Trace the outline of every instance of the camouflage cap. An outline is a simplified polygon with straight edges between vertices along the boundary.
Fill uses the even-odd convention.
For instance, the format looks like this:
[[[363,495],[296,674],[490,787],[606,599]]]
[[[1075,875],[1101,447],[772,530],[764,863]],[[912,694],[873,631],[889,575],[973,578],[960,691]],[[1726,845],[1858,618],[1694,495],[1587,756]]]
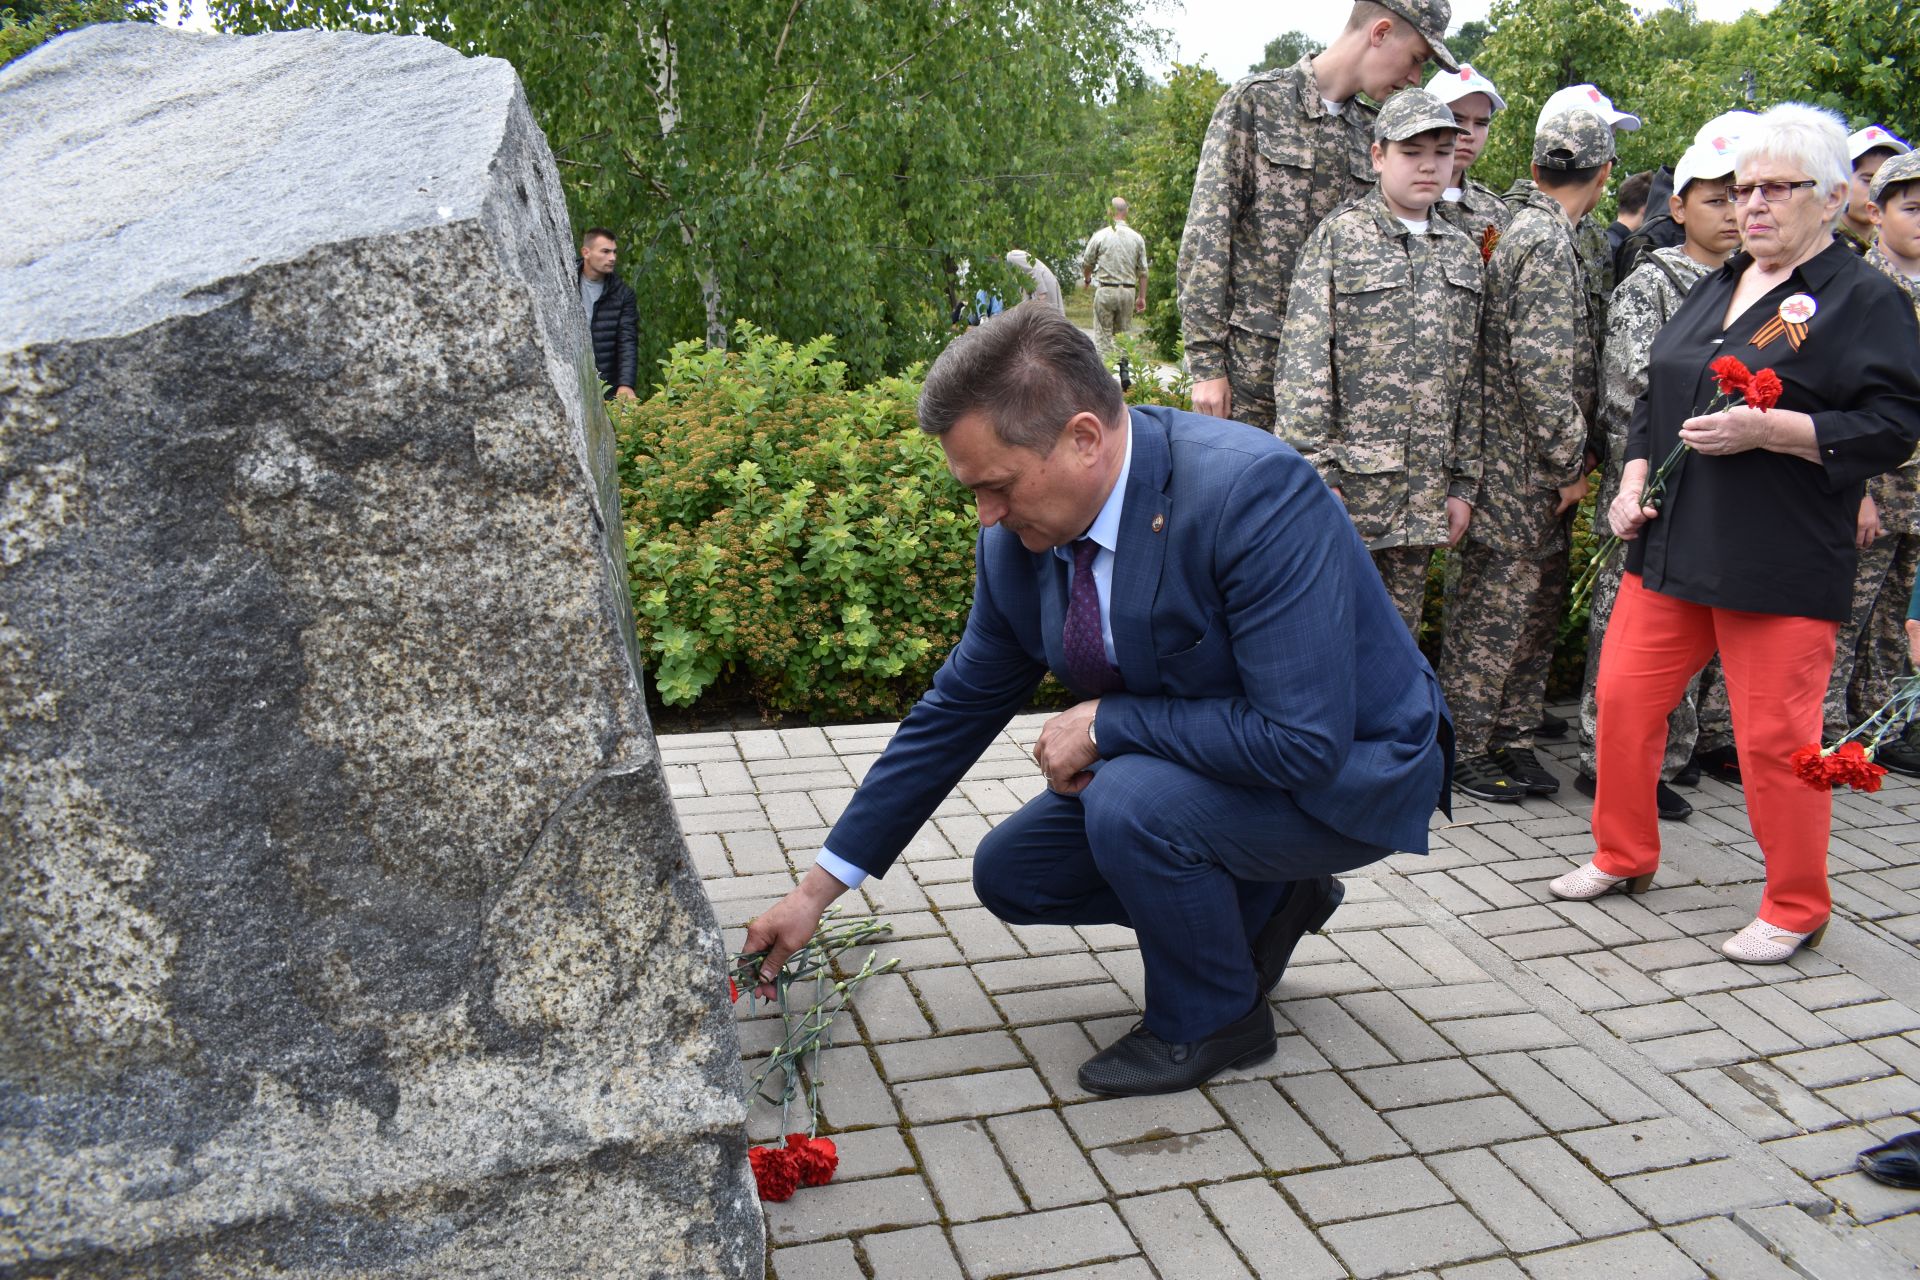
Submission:
[[[1870,197],[1874,203],[1879,203],[1884,192],[1890,186],[1920,180],[1920,152],[1908,151],[1886,161],[1876,173],[1870,187]]]
[[[1403,141],[1428,132],[1438,131],[1457,132],[1457,123],[1450,109],[1434,95],[1420,88],[1407,88],[1391,96],[1380,109],[1375,120],[1374,137],[1377,142]]]
[[[1457,71],[1459,64],[1444,42],[1443,36],[1452,19],[1449,0],[1375,0],[1383,7],[1409,23],[1428,44],[1433,60],[1449,71]]]
[[[1537,130],[1533,150],[1533,162],[1545,170],[1577,170],[1597,167],[1615,158],[1614,133],[1602,116],[1587,108],[1573,108],[1541,121]]]

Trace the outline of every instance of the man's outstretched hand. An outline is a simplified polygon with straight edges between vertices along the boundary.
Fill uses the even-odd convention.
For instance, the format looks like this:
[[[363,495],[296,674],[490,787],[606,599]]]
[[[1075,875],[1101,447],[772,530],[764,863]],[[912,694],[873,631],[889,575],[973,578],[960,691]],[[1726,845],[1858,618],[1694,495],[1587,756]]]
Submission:
[[[847,890],[844,884],[816,864],[797,886],[778,902],[749,923],[742,953],[766,952],[759,974],[761,980],[754,990],[760,997],[771,999],[775,995],[773,980],[790,956],[812,938],[827,907]]]
[[[1080,703],[1048,720],[1043,726],[1034,750],[1036,760],[1046,776],[1050,789],[1062,794],[1078,794],[1094,777],[1087,769],[1099,756],[1088,730],[1097,715],[1098,698]]]

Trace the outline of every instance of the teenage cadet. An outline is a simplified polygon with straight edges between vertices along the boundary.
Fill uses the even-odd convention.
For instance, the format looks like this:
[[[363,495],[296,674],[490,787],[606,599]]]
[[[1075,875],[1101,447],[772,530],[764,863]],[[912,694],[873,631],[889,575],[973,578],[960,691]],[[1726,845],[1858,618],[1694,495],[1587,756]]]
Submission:
[[[1875,240],[1875,226],[1870,215],[1871,187],[1879,169],[1890,159],[1911,152],[1908,144],[1877,123],[1852,133],[1848,139],[1852,168],[1849,197],[1838,227],[1842,243],[1857,254],[1864,256]]]
[[[1469,177],[1469,171],[1485,146],[1492,117],[1507,105],[1491,81],[1471,66],[1463,63],[1457,71],[1438,71],[1427,85],[1427,91],[1449,107],[1460,130],[1455,149],[1453,174],[1434,212],[1470,236],[1477,248],[1486,245],[1489,226],[1496,236],[1511,221],[1511,212],[1496,192]]]
[[[1717,133],[1712,142],[1695,142],[1673,169],[1674,192],[1665,210],[1685,235],[1682,246],[1653,249],[1612,296],[1601,368],[1599,415],[1609,445],[1593,530],[1599,542],[1611,535],[1604,513],[1618,489],[1630,417],[1647,383],[1647,363],[1653,340],[1695,283],[1722,264],[1740,244],[1738,219],[1728,191],[1734,170],[1735,134]],[[1693,682],[1669,718],[1668,747],[1656,795],[1659,815],[1672,821],[1686,818],[1692,805],[1666,784],[1687,774],[1704,725],[1714,743],[1731,740],[1731,727],[1716,663]],[[1580,712],[1580,754],[1576,788],[1588,795],[1595,793],[1595,686],[1606,625],[1618,591],[1625,555],[1617,551],[1596,573],[1590,605],[1587,657]]]
[[[1579,222],[1597,206],[1612,170],[1615,137],[1606,119],[1583,106],[1546,119],[1534,139],[1531,189],[1487,264],[1482,347],[1487,368],[1479,498],[1461,550],[1459,578],[1447,611],[1440,672],[1443,690],[1455,717],[1458,790],[1478,799],[1507,802],[1558,791],[1558,780],[1540,764],[1532,743],[1544,710],[1545,683],[1565,594],[1571,514],[1587,491],[1597,413],[1598,377],[1588,278],[1574,235]]]
[[[1447,107],[1425,90],[1407,89],[1391,97],[1378,114],[1370,158],[1379,183],[1373,190],[1332,213],[1309,238],[1292,279],[1275,392],[1278,433],[1296,446],[1343,501],[1406,625],[1417,637],[1432,549],[1456,543],[1467,528],[1478,477],[1479,413],[1474,365],[1480,319],[1482,268],[1478,244],[1432,211],[1451,175],[1458,126]]]

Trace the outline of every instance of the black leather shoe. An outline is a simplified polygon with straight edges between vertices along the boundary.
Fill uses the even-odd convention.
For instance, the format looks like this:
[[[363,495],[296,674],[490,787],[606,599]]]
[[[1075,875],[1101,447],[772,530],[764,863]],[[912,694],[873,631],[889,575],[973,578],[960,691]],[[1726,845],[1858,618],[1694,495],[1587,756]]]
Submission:
[[[1456,790],[1478,800],[1502,803],[1517,803],[1524,799],[1527,792],[1525,787],[1507,774],[1495,758],[1490,753],[1477,756],[1460,758],[1456,762],[1453,781]]]
[[[1901,1188],[1920,1190],[1920,1131],[1915,1131],[1900,1136],[1884,1144],[1861,1152],[1857,1159],[1858,1167],[1870,1177],[1885,1184]]]
[[[1226,1069],[1254,1064],[1273,1056],[1277,1042],[1271,1009],[1262,997],[1246,1015],[1202,1040],[1184,1044],[1168,1043],[1139,1023],[1127,1035],[1084,1062],[1077,1073],[1081,1087],[1092,1093],[1110,1096],[1136,1096],[1178,1092],[1196,1087]]]
[[[1692,804],[1664,783],[1657,783],[1656,788],[1656,805],[1659,819],[1671,821],[1682,821],[1688,818],[1694,810]]]
[[[1515,747],[1500,749],[1492,753],[1493,758],[1508,775],[1521,784],[1527,795],[1554,795],[1559,791],[1559,780],[1543,766],[1533,748]]]
[[[1584,773],[1577,773],[1574,779],[1574,784],[1576,791],[1589,798],[1596,796],[1597,786],[1595,776]]]
[[[1540,723],[1535,730],[1535,736],[1556,739],[1564,738],[1569,731],[1570,725],[1568,720],[1551,712],[1543,712]]]
[[[1280,979],[1300,938],[1306,934],[1319,932],[1344,899],[1344,886],[1333,876],[1322,876],[1293,882],[1287,894],[1251,945],[1257,980],[1257,990],[1263,995],[1271,991]]]

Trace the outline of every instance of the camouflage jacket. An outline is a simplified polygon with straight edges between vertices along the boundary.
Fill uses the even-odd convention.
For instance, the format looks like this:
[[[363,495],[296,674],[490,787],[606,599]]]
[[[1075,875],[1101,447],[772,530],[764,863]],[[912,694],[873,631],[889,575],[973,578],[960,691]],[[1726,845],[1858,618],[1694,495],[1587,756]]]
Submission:
[[[1479,480],[1479,370],[1477,360],[1483,276],[1478,244],[1444,220],[1432,219],[1425,235],[1412,233],[1375,190],[1332,213],[1310,236],[1293,275],[1275,385],[1277,431],[1313,463],[1330,486],[1341,490],[1350,516],[1369,548],[1443,545],[1447,540],[1446,498],[1473,500]]]
[[[1248,77],[1225,92],[1215,110],[1203,143],[1178,260],[1179,297],[1188,365],[1196,381],[1226,376],[1228,329],[1235,328],[1277,339],[1283,332],[1284,309],[1295,263],[1307,236],[1332,209],[1363,192],[1374,182],[1369,153],[1375,108],[1355,97],[1335,116],[1327,112],[1308,56],[1291,67]]]
[[[1920,452],[1897,470],[1873,477],[1868,483],[1868,493],[1879,507],[1881,523],[1888,534],[1902,533],[1920,534]],[[1866,263],[1887,275],[1900,287],[1920,319],[1920,281],[1905,274],[1876,243],[1864,255]]]
[[[1605,514],[1620,485],[1628,428],[1635,405],[1647,386],[1647,367],[1652,341],[1696,283],[1712,270],[1677,247],[1656,248],[1619,286],[1612,297],[1600,371],[1599,418],[1608,441],[1607,462],[1594,516],[1594,533],[1604,537],[1612,533]]]
[[[1612,248],[1607,238],[1605,226],[1591,213],[1579,222],[1576,231],[1576,242],[1586,273],[1593,344],[1597,351],[1603,343],[1607,332],[1607,309],[1614,284]],[[1511,210],[1518,211],[1538,189],[1533,180],[1524,178],[1516,181],[1502,198]]]
[[[1843,217],[1836,226],[1837,237],[1843,245],[1856,255],[1865,258],[1872,247],[1873,241],[1860,236]]]
[[[1462,199],[1457,202],[1443,200],[1435,204],[1434,212],[1469,236],[1476,248],[1481,247],[1487,226],[1491,226],[1502,233],[1512,219],[1512,211],[1502,199],[1489,188],[1469,178],[1462,190]]]
[[[1598,352],[1592,339],[1587,276],[1575,245],[1574,230],[1558,203],[1536,191],[1522,204],[1487,264],[1483,333],[1486,386],[1481,453],[1482,481],[1469,537],[1489,548],[1538,560],[1568,547],[1569,518],[1556,515],[1557,489],[1578,479],[1585,471],[1584,455],[1597,424]]]
[[[1097,285],[1104,281],[1117,283],[1126,287],[1136,287],[1140,276],[1148,271],[1147,249],[1143,237],[1123,223],[1114,223],[1097,231],[1089,238],[1082,257],[1083,272]]]

